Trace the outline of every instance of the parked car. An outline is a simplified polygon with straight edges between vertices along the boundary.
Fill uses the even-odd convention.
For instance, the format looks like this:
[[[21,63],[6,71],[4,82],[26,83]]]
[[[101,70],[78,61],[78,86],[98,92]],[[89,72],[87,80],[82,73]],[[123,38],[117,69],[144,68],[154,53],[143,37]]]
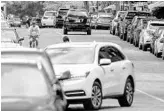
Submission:
[[[19,17],[14,17],[10,22],[10,26],[13,27],[21,27],[22,21]]]
[[[134,67],[133,63],[129,60],[123,52],[120,46],[117,45],[117,44],[105,42],[96,42],[92,43],[88,42],[80,43],[70,43],[68,44],[62,43],[49,46],[45,49],[50,56],[52,63],[57,75],[59,75],[59,79],[61,78],[61,82],[63,85],[63,89],[65,93],[68,104],[72,104],[81,103],[83,104],[85,109],[99,109],[101,106],[103,98],[111,98],[118,99],[120,106],[130,106],[132,105],[135,88],[135,82]]]
[[[55,72],[52,66],[52,63],[47,53],[44,51],[40,49],[39,51],[39,49],[23,48],[19,49],[21,48],[11,48],[3,49],[2,47],[1,52],[1,58],[5,58],[20,59],[33,60],[37,60],[41,61],[48,77],[51,82],[52,86],[53,84],[57,84],[59,87],[57,96],[59,96],[59,99],[63,100],[60,102],[63,104],[63,108],[67,107],[66,106],[66,100],[64,96],[63,89],[62,90],[61,85],[58,81],[56,77]]]
[[[119,18],[124,16],[126,13],[126,11],[117,11],[117,13],[115,17],[112,21],[112,25],[111,30],[112,34],[115,35],[116,29],[118,26]]]
[[[1,110],[4,111],[55,111],[64,111],[64,109],[62,109],[62,105],[58,97],[58,90],[60,86],[57,83],[52,85],[51,82],[47,76],[47,71],[44,67],[42,63],[39,61],[23,59],[10,59],[5,58],[1,59]]]
[[[1,28],[1,43],[6,43],[4,44],[11,43],[16,44],[22,46],[23,41],[24,39],[24,37],[20,37],[17,32],[16,29],[12,28]]]
[[[91,35],[91,17],[89,17],[87,10],[83,9],[70,9],[68,12],[64,22],[64,31],[63,29],[64,34],[68,34],[68,32],[73,31],[78,31],[87,32],[87,35]]]
[[[107,15],[102,15],[98,16],[97,20],[96,21],[95,26],[96,30],[98,28],[105,28],[110,29],[112,20],[113,19],[113,15],[109,15],[105,14]]]
[[[150,47],[150,52],[154,54],[155,50],[154,52],[155,45],[155,42],[158,37],[159,37],[162,32],[163,28],[161,27],[159,28],[157,28],[153,34],[152,32],[152,39]]]
[[[41,28],[42,28],[41,18],[34,17],[33,16],[31,21],[30,21],[32,25],[33,20],[35,22],[36,22],[37,25]]]
[[[131,24],[127,27],[127,37],[122,39],[128,41],[132,44],[134,41],[134,30],[136,29],[140,19],[143,19],[148,17],[142,16],[135,16],[132,20]],[[124,35],[124,37],[125,37],[125,36]]]
[[[43,27],[47,26],[51,26],[55,27],[56,25],[56,20],[57,12],[55,11],[45,11],[43,16],[41,20],[42,25]]]
[[[160,42],[163,42],[162,54],[162,58],[164,61],[164,39]]]
[[[164,21],[156,20],[152,20],[154,21],[149,21],[145,29],[142,30],[140,34],[139,47],[141,49],[144,51],[146,51],[148,47],[149,48],[153,48],[151,47],[152,41],[153,43],[152,37],[153,39],[153,35],[152,35],[155,31],[157,29],[160,27],[164,27]],[[152,50],[154,49],[150,49]]]
[[[66,18],[67,12],[70,10],[67,8],[61,8],[58,10],[58,14],[56,18],[56,27],[63,27],[65,16]]]
[[[127,38],[127,31],[128,27],[132,21],[132,19],[136,16],[147,16],[145,17],[151,16],[151,13],[150,12],[136,11],[127,11],[127,12],[124,18],[119,24],[120,27],[119,31],[119,35],[121,38],[121,35],[123,39],[126,40]]]
[[[153,17],[146,17],[148,18],[144,18],[140,19],[136,27],[133,32],[133,38],[134,38],[133,42],[134,46],[138,47],[139,45],[140,34],[143,29],[146,28],[148,21],[155,19],[154,20],[157,18]],[[127,37],[128,39],[128,36]]]
[[[154,54],[156,57],[160,57],[162,55],[163,47],[164,33],[164,28],[161,33],[155,41],[154,46]]]
[[[10,24],[7,22],[9,21],[1,20],[1,28],[10,28]]]

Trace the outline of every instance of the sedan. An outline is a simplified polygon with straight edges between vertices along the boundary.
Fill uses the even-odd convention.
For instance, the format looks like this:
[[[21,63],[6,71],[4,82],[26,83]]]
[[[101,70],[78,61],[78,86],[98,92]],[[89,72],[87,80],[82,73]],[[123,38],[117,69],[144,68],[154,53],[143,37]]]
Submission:
[[[64,43],[48,46],[46,50],[50,56],[52,63],[58,77],[61,82],[68,104],[73,104],[82,103],[85,109],[99,109],[101,106],[103,98],[112,98],[117,99],[121,107],[126,106],[128,107],[132,105],[135,88],[135,84],[134,67],[133,63],[126,57],[121,48],[121,47],[114,43],[96,42],[91,43],[89,42],[82,43],[72,43],[64,44]]]
[[[154,49],[154,53],[156,57],[160,57],[162,55],[163,45],[164,34],[164,30],[162,30],[162,32],[159,37],[155,40]]]
[[[51,82],[47,76],[46,71],[43,66],[41,62],[37,61],[33,61],[20,59],[1,59],[1,110],[4,111],[64,111],[63,106],[60,102],[58,98],[57,94],[58,89],[57,84],[52,85]]]

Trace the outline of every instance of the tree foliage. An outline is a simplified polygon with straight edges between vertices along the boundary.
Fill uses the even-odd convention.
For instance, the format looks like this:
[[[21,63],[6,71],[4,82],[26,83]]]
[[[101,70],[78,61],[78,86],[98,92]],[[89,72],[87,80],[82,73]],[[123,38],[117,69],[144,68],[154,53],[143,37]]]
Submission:
[[[157,17],[159,19],[164,19],[164,13],[163,15],[164,9],[164,7],[160,7],[156,8],[156,9],[152,11],[153,15]]]

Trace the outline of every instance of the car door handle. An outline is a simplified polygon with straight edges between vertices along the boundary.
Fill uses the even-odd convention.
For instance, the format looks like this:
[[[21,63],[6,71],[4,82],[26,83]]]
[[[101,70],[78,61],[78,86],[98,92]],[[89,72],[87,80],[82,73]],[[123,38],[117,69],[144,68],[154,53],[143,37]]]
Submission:
[[[124,70],[127,68],[125,67],[121,68]]]

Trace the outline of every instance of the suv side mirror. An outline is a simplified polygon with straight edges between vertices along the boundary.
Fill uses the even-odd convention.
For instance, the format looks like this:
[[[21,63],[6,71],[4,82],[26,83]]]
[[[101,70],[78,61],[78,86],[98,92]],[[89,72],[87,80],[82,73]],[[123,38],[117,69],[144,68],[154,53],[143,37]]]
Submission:
[[[65,71],[66,72],[63,72],[62,76],[58,79],[60,80],[65,80],[71,78],[71,75],[70,71]]]
[[[100,65],[110,65],[112,63],[111,60],[112,59],[100,59]]]

